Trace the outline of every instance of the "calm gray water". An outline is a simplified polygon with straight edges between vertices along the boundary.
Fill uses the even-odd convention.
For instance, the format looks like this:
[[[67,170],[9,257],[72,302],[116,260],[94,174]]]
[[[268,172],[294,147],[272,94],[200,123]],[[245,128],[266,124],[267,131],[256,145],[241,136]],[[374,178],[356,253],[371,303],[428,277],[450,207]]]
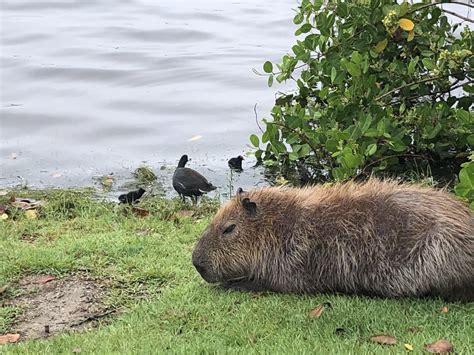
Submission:
[[[249,152],[248,136],[257,131],[253,109],[254,104],[258,103],[259,119],[267,116],[274,100],[274,93],[282,87],[268,88],[264,77],[255,76],[251,68],[260,69],[265,60],[277,61],[294,43],[293,9],[298,5],[294,0],[233,1],[149,0],[1,0],[1,5],[0,187],[16,185],[22,180],[32,186],[77,186],[92,185],[94,176],[112,173],[119,178],[113,192],[124,190],[119,181],[128,179],[135,168],[145,163],[154,169],[165,186],[170,186],[170,176],[181,154],[187,153],[192,160],[188,165],[200,171],[223,190],[227,189],[228,179],[227,158]],[[244,173],[232,176],[236,185],[247,187],[263,182],[261,171],[249,168],[256,162],[250,157],[244,163]]]

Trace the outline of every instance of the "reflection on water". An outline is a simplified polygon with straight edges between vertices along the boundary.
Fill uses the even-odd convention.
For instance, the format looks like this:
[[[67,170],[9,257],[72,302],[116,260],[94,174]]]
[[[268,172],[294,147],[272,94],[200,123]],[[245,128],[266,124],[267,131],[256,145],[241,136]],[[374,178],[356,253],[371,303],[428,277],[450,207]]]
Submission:
[[[17,184],[19,175],[35,186],[72,186],[91,185],[93,176],[113,173],[121,179],[129,178],[132,171],[144,162],[153,167],[166,186],[180,156],[186,152],[193,160],[189,163],[224,190],[228,184],[227,158],[247,152],[248,135],[257,130],[252,106],[258,101],[260,118],[267,115],[274,99],[273,91],[266,86],[266,80],[252,73],[252,68],[260,68],[264,60],[278,60],[290,47],[293,41],[292,8],[298,5],[293,1],[207,1],[99,0],[92,1],[76,0],[1,0],[1,46],[0,141],[1,186]],[[255,162],[250,158],[244,161],[244,173],[231,177],[235,184],[250,187],[262,181],[261,172],[250,168]],[[189,141],[194,135],[202,135],[201,140]]]

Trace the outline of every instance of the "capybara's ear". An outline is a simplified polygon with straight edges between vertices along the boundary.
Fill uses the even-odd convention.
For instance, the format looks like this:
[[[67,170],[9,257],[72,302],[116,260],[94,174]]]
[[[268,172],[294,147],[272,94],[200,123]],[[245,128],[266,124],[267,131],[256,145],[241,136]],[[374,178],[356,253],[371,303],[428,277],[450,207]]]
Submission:
[[[237,190],[237,195],[239,195],[245,192],[240,186]]]
[[[249,198],[245,198],[242,200],[242,204],[245,209],[252,215],[253,215],[256,213],[257,207],[256,203],[249,200]]]

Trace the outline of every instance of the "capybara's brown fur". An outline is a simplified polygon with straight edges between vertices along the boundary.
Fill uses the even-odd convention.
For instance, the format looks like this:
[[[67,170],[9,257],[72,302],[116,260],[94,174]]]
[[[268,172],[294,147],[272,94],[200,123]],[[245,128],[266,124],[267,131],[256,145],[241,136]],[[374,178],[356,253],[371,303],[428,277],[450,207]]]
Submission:
[[[369,295],[394,298],[405,296],[439,296],[449,300],[474,301],[474,217],[468,206],[447,192],[418,186],[372,179],[364,183],[349,183],[303,188],[265,188],[248,192],[242,192],[221,207],[193,250],[193,264],[206,281],[244,290],[270,290],[280,292],[311,293],[340,293]]]

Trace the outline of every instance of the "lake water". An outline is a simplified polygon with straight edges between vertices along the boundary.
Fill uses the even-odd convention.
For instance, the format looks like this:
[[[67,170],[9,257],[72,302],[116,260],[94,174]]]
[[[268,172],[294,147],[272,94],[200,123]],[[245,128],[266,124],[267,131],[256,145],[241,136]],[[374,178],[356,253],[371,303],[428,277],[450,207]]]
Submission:
[[[112,173],[118,178],[112,194],[117,194],[125,189],[120,182],[129,179],[133,170],[144,163],[153,168],[165,186],[170,187],[170,177],[181,154],[187,153],[191,159],[189,166],[201,172],[224,191],[228,189],[227,158],[248,152],[248,136],[257,131],[253,107],[258,102],[259,119],[268,116],[278,87],[267,88],[266,78],[255,75],[251,68],[260,69],[265,60],[278,61],[291,47],[294,41],[293,9],[298,5],[294,0],[260,1],[106,0],[2,0],[1,5],[0,186],[6,187],[23,183],[36,187],[93,185],[95,176]],[[263,182],[262,171],[250,167],[256,162],[250,157],[244,163],[244,173],[232,176],[236,185],[250,187]]]

